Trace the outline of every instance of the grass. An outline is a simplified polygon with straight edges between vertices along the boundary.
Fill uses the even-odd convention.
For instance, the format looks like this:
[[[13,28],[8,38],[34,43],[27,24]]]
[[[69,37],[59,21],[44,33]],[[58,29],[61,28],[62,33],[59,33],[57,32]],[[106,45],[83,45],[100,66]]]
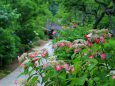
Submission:
[[[1,79],[9,74],[11,71],[7,70],[0,70],[0,79]]]

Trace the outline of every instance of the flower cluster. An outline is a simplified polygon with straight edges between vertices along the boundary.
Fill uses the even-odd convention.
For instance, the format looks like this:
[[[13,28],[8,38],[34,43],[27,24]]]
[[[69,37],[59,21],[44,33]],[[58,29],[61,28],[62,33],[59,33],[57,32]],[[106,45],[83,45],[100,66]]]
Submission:
[[[101,60],[105,60],[106,58],[106,54],[104,53],[98,53],[96,54],[100,56]],[[91,59],[95,57],[96,55],[90,55],[89,58]]]
[[[100,36],[102,37],[92,39],[90,38],[88,36],[87,40],[87,44],[89,48],[90,46],[91,48],[92,42],[93,39],[93,43],[94,42],[97,44],[101,43],[104,44],[105,42],[105,40],[103,36]]]
[[[59,47],[69,46],[68,47],[68,48],[72,48],[72,43],[70,41],[62,40],[60,41],[59,41],[55,44],[54,44],[53,48],[55,49]]]
[[[46,63],[42,65],[43,69],[45,69],[50,66],[52,66],[55,70],[56,71],[61,71],[63,69],[67,72],[65,73],[74,72],[74,67],[71,65],[70,67],[69,64],[66,63],[62,60],[56,60],[57,57],[55,56],[51,56],[53,57],[49,57],[47,60],[47,63]]]
[[[30,58],[33,58],[38,56],[38,53],[36,51],[35,53],[31,53],[29,54]]]
[[[19,66],[21,67],[25,67],[25,64],[29,62],[29,60],[27,56],[29,55],[27,53],[23,53],[23,55],[22,56],[18,56]]]
[[[112,79],[115,79],[115,71],[113,69],[112,71],[111,69],[110,74],[112,77]]]
[[[20,67],[24,67],[26,63],[28,63],[30,61],[34,63],[42,58],[49,56],[48,55],[48,51],[45,49],[44,48],[41,52],[37,52],[25,53],[20,57],[18,55],[18,59]]]
[[[65,63],[61,65],[59,64],[56,65],[55,68],[56,71],[61,71],[63,69],[67,72],[65,73],[69,73],[72,72],[73,74],[74,70],[74,67],[73,66],[69,66],[69,64]]]
[[[103,29],[99,30],[92,30],[89,32],[93,34],[89,35],[91,38],[97,38],[103,36],[105,38],[111,38],[112,35],[110,34],[108,29]]]
[[[73,42],[74,53],[76,53],[80,51],[81,49],[86,47],[87,43],[85,40],[81,39],[78,39],[74,41]]]
[[[87,40],[87,43],[88,47],[91,47],[93,41],[94,42],[97,44],[101,43],[104,44],[105,42],[105,38],[111,38],[112,35],[111,35],[107,29],[103,29],[101,30],[91,30],[89,34],[87,34],[84,36]]]
[[[86,47],[87,43],[85,40],[81,39],[78,39],[72,42],[64,40],[59,41],[55,44],[54,44],[53,48],[55,49],[59,47],[69,46],[68,47],[68,48],[72,48],[76,50],[73,51],[76,52],[80,50],[81,50],[81,49]]]
[[[58,32],[54,31],[53,30],[52,35],[54,35]]]
[[[86,41],[81,39],[78,39],[72,42],[64,40],[59,41],[55,44],[54,44],[53,48],[56,49],[59,47],[62,47],[67,46],[69,48],[73,48],[75,53],[81,50],[81,49],[86,47],[87,43]]]
[[[41,55],[42,57],[46,57],[47,53],[48,55],[48,50],[44,50]]]
[[[57,57],[56,56],[52,56],[48,58],[47,57],[47,62],[43,64],[42,63],[43,69],[44,69],[48,67],[49,66],[55,67],[56,65],[64,63],[64,61],[62,60],[57,60]]]

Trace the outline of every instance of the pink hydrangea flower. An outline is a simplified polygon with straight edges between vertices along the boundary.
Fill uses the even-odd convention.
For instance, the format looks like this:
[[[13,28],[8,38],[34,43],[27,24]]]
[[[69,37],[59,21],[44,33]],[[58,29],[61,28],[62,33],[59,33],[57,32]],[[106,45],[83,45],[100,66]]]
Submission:
[[[56,31],[54,31],[53,30],[52,35],[55,35],[56,33]]]
[[[104,37],[100,37],[100,40],[104,45],[105,41]]]
[[[19,81],[15,80],[12,82],[17,86],[18,82]]]
[[[38,53],[35,53],[28,55],[32,58],[36,57],[37,55],[38,57]]]
[[[42,52],[44,53],[41,54],[42,57],[45,57],[47,55],[48,51],[46,50]]]
[[[60,64],[58,64],[55,68],[56,71],[58,71],[62,70],[62,68]]]
[[[88,47],[91,47],[91,42],[88,41],[88,45],[87,43]]]
[[[77,53],[77,49],[74,49],[74,53]]]
[[[104,53],[102,53],[100,54],[101,60],[105,60],[106,58],[106,54]]]
[[[20,65],[20,67],[24,67],[25,66],[22,62]]]
[[[112,36],[111,32],[110,34],[109,32],[108,37],[111,38]]]
[[[69,71],[70,70],[70,66],[66,63],[63,65],[63,69],[64,67],[66,71]]]
[[[91,43],[91,40],[88,36],[87,41]]]
[[[57,45],[54,45],[53,48],[57,48]]]
[[[79,51],[79,49],[74,49],[74,53],[80,52]]]
[[[86,34],[85,33],[84,38],[88,38],[88,34]]]
[[[111,77],[113,78],[111,79],[115,79],[115,75]]]
[[[48,64],[43,64],[43,69],[47,68],[48,66]]]
[[[58,45],[61,47],[65,46],[64,42],[62,42]]]
[[[68,44],[69,49],[70,48],[72,48],[72,43],[70,41]]]
[[[93,40],[97,43],[95,44],[99,44],[100,40],[101,39],[96,38]]]
[[[95,57],[92,55],[89,56],[90,60],[91,59]]]
[[[41,56],[44,57],[47,55],[43,53],[42,52]]]
[[[74,68],[71,69],[72,73],[76,70]]]

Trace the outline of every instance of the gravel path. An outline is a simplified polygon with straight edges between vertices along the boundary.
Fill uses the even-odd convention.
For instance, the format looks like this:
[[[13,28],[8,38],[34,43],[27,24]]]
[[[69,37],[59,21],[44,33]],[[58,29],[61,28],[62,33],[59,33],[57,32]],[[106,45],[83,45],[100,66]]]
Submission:
[[[4,78],[0,80],[0,86],[22,86],[18,84],[17,85],[13,83],[17,83],[17,81],[15,81],[17,78],[17,77],[21,72],[22,70],[23,72],[23,69],[19,67],[18,68]],[[48,43],[41,47],[37,47],[31,50],[36,51],[38,51],[44,48],[46,48],[47,49],[50,56],[54,55],[53,54],[52,44],[51,40],[49,41],[48,42]],[[23,80],[27,78],[27,76],[21,76],[19,79],[18,77],[18,81],[19,81]],[[39,83],[37,86],[41,86]]]

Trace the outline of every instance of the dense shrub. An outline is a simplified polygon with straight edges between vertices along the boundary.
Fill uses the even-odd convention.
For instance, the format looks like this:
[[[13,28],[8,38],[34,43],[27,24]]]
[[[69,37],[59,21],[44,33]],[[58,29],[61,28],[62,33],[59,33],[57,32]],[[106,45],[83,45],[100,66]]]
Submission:
[[[0,8],[0,61],[1,65],[8,64],[12,62],[13,60],[14,59],[15,59],[19,48],[20,42],[20,38],[16,36],[15,31],[19,26],[17,22],[17,18],[18,19],[20,15],[16,13],[16,10],[15,9],[13,10],[10,5],[1,5]]]
[[[0,8],[0,27],[6,29],[4,28],[8,28],[8,27],[12,29],[10,30],[17,29],[18,25],[17,26],[17,22],[16,22],[20,15],[16,13],[16,9],[13,10],[10,5],[1,5]]]
[[[115,61],[115,38],[111,38],[113,39],[109,39],[105,44],[104,47],[106,54],[107,52],[108,58],[111,60],[107,62],[110,64],[109,65],[113,66],[111,68],[111,70],[115,69],[115,63],[114,65]]]
[[[20,24],[20,29],[17,30],[16,33],[21,39],[21,42],[24,44],[28,44],[33,41],[33,40],[35,37],[39,37],[40,39],[44,39],[45,35],[44,33],[44,29],[45,23],[47,19],[47,17],[51,16],[51,14],[47,7],[48,7],[48,4],[40,4],[40,2],[36,3],[35,2],[37,1],[25,0],[26,1],[21,0],[16,2],[16,4],[18,4],[13,6],[16,7],[18,12],[21,14],[20,19],[19,17],[20,22],[19,20]]]
[[[9,50],[7,53],[9,54],[5,54],[9,57],[4,56],[3,54],[7,48],[7,46],[4,46],[5,41],[3,44],[1,42],[1,49],[5,49],[0,51],[2,52],[0,54],[3,55],[1,58],[5,58],[1,61],[2,63],[7,62],[11,62],[12,58],[15,57],[16,54],[19,49],[20,54],[21,53],[23,53],[23,52],[28,50],[33,46],[31,45],[35,38],[44,39],[45,35],[44,33],[44,29],[45,23],[48,17],[50,16],[51,19],[52,15],[50,11],[48,9],[48,3],[44,2],[41,4],[42,1],[38,2],[39,1],[25,0],[16,1],[8,0],[9,1],[0,0],[0,28],[4,34],[1,34],[2,36],[0,39],[4,41],[8,39],[8,46],[14,46],[8,49],[13,49],[11,50],[13,51]],[[12,44],[12,45],[10,44],[11,42]],[[11,53],[14,52],[13,54]],[[8,30],[8,34],[7,32]],[[5,36],[6,35],[8,36]],[[3,37],[3,40],[2,38]],[[11,39],[13,40],[10,40]],[[37,40],[38,42],[38,39]]]
[[[16,39],[15,41],[15,38],[11,33],[10,31],[1,29],[0,32],[0,57],[2,61],[2,64],[6,64],[11,63],[14,58],[16,58],[16,57],[18,50],[16,47],[17,43],[16,45],[17,41]]]
[[[33,28],[29,25],[25,25],[25,27],[23,27],[17,30],[16,33],[20,38],[21,39],[21,43],[24,44],[29,44],[31,41],[32,43],[32,41],[35,37],[34,28]]]
[[[36,15],[37,11],[37,4],[33,2],[35,1],[27,0],[23,1],[25,0],[23,0],[19,0],[21,1],[17,1],[15,2],[17,3],[13,4],[15,9],[16,7],[19,14],[20,13],[21,15],[20,19],[19,19],[21,24],[26,24],[24,23],[33,17],[36,17],[37,13]]]
[[[114,42],[112,38],[111,39],[111,35],[107,29],[103,29],[101,30],[92,30],[87,34],[82,34],[82,37],[86,38],[84,39],[77,39],[72,42],[64,40],[59,41],[53,46],[54,48],[54,55],[47,58],[47,50],[43,49],[45,51],[30,53],[27,54],[28,58],[27,59],[23,57],[19,57],[19,62],[20,60],[21,64],[20,66],[24,67],[24,71],[20,74],[23,75],[29,75],[28,79],[25,82],[26,85],[29,85],[31,83],[33,86],[39,82],[39,77],[42,77],[42,82],[41,80],[40,84],[45,84],[45,86],[49,85],[50,86],[56,85],[57,86],[92,86],[96,85],[101,86],[101,85],[106,86],[114,86],[115,82],[113,81],[115,80],[114,75],[110,73],[113,67],[114,68],[115,67],[114,64],[114,58],[113,58],[109,55],[114,55]],[[43,61],[43,59],[47,61],[48,62],[43,62],[40,64],[41,61]],[[111,44],[113,48],[110,47]],[[65,38],[68,40],[68,37]],[[28,69],[33,68],[30,70]],[[64,32],[67,33],[69,32]]]
[[[79,39],[83,38],[83,34],[86,34],[89,29],[90,31],[91,27],[89,26],[82,27],[78,26],[77,28],[70,28],[72,27],[66,28],[61,30],[56,33],[56,36],[53,41],[54,43],[58,41],[63,40],[71,41],[71,42],[77,39]]]

